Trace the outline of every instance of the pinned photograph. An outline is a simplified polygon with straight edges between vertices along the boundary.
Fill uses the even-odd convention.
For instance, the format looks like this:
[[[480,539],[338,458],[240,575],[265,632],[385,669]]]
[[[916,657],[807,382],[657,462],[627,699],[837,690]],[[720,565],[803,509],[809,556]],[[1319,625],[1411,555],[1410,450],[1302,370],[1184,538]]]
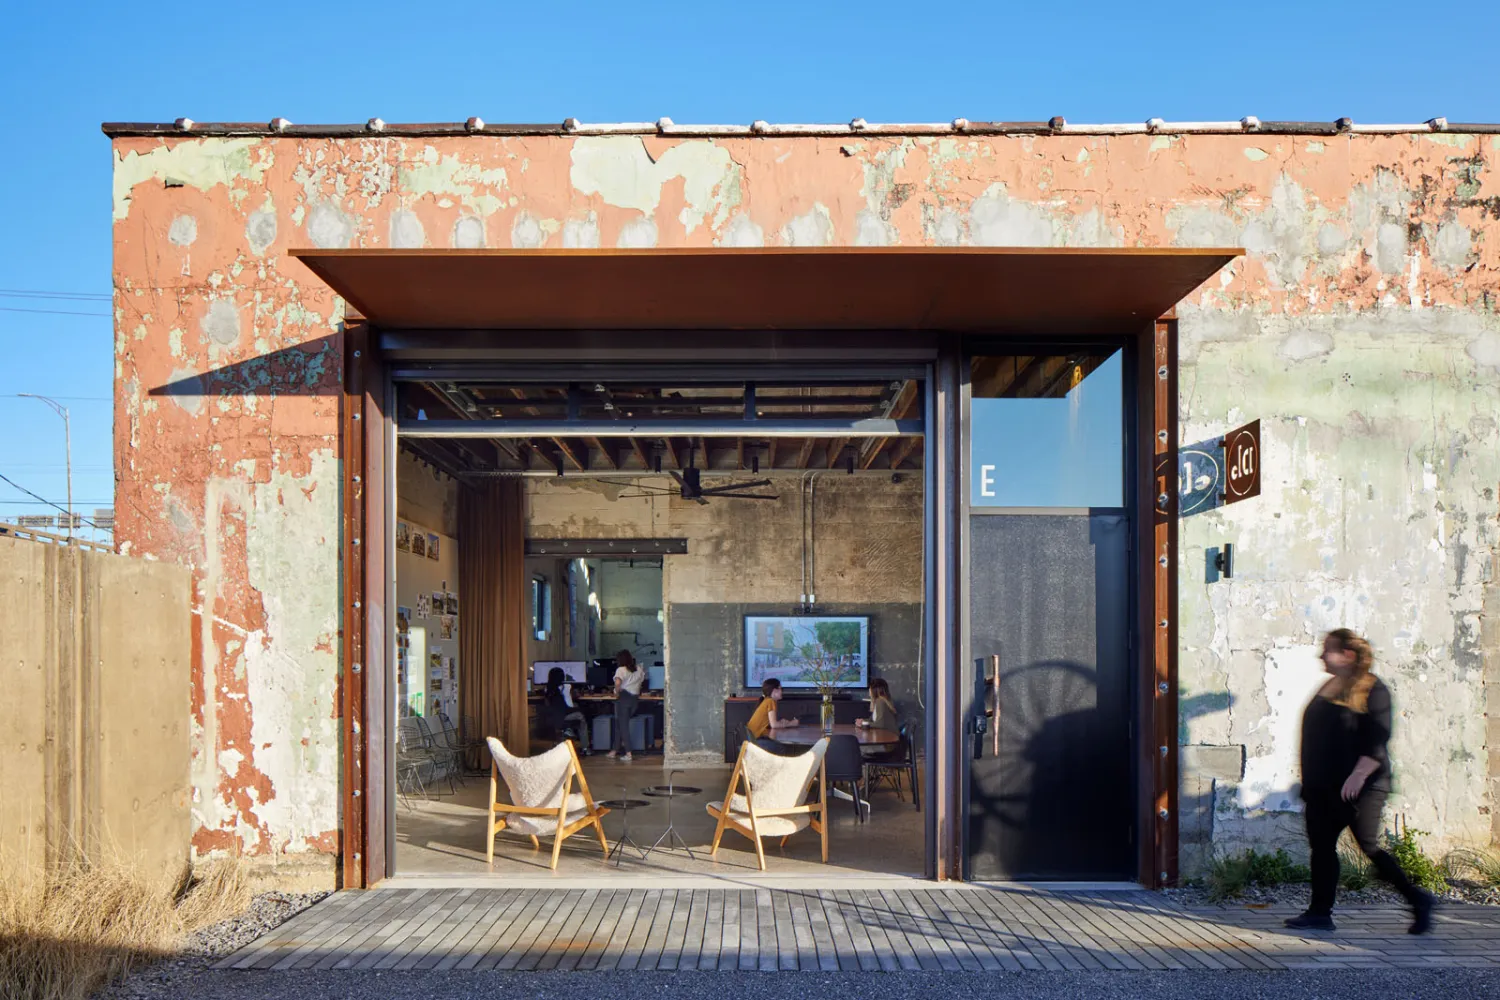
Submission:
[[[451,615],[443,615],[440,621],[440,638],[446,640],[450,640],[454,638],[456,623],[456,618]]]
[[[429,654],[429,664],[431,671],[434,676],[440,676],[442,671],[442,657],[440,652],[433,652]]]
[[[411,550],[412,554],[420,557],[426,555],[426,535],[419,531],[411,532],[410,540]]]
[[[410,527],[407,523],[398,521],[396,528],[396,547],[398,551],[411,552],[412,546]]]
[[[409,631],[412,614],[411,608],[403,606],[398,606],[397,621],[397,629],[398,633],[406,633]]]
[[[427,557],[432,560],[439,560],[440,536],[434,533],[429,532],[426,536],[427,544]]]
[[[418,597],[416,606],[415,617],[423,619],[432,617],[432,606],[430,596],[425,593],[420,593]]]
[[[450,592],[446,594],[446,613],[451,616],[457,616],[459,613],[459,607],[458,596]]]

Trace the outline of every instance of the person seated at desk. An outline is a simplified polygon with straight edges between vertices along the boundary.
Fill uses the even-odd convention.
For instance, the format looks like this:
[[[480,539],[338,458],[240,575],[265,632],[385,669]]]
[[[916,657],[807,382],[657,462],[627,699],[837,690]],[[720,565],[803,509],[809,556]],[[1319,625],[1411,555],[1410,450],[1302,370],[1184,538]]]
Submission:
[[[871,709],[871,717],[856,720],[856,726],[896,732],[900,729],[899,715],[890,694],[888,683],[883,678],[875,678],[870,681],[868,692]],[[862,745],[861,750],[865,756],[877,756],[890,753],[890,747]]]
[[[543,700],[544,716],[555,733],[564,734],[570,725],[576,725],[577,741],[584,755],[590,754],[587,719],[573,700],[572,684],[568,683],[565,671],[560,667],[552,667],[549,672]]]
[[[777,703],[782,699],[782,684],[777,678],[771,678],[764,681],[762,687],[763,697],[746,726],[747,732],[755,744],[772,753],[785,755],[801,751],[778,742],[769,736],[777,729],[791,728],[800,724],[797,718],[780,718],[777,713]]]
[[[896,732],[900,727],[898,714],[890,693],[888,683],[882,678],[875,678],[870,681],[868,692],[872,713],[870,718],[856,720],[856,726],[874,728]]]

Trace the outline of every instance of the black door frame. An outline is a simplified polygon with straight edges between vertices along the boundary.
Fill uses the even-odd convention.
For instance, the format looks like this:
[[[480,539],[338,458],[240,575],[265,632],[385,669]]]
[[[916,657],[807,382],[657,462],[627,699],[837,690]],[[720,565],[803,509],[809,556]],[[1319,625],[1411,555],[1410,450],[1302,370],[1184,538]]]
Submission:
[[[1142,429],[1152,426],[1152,398],[1142,392],[1148,337],[1123,335],[1080,338],[1010,337],[966,337],[959,360],[958,423],[958,525],[960,534],[957,667],[960,722],[958,741],[962,879],[973,879],[969,840],[971,739],[970,722],[964,706],[973,689],[974,672],[979,668],[972,655],[969,573],[972,516],[1025,516],[1040,513],[1078,513],[1078,508],[1037,508],[1018,513],[972,505],[972,408],[971,361],[978,356],[1050,353],[1086,348],[1117,349],[1123,353],[1122,390],[1122,435],[1125,451],[1122,511],[1128,520],[1129,546],[1127,583],[1129,587],[1127,656],[1132,664],[1127,710],[1130,740],[1132,799],[1138,803],[1147,780],[1139,763],[1145,758],[1140,748],[1147,736],[1139,720],[1144,685],[1149,683],[1145,668],[1150,650],[1141,633],[1142,610],[1150,596],[1142,591],[1140,566],[1150,555],[1139,543],[1142,526],[1154,504],[1143,512],[1140,486],[1142,467],[1148,465],[1142,444]],[[1137,879],[1153,888],[1167,881],[1168,872],[1147,871],[1138,861]],[[1146,821],[1138,807],[1132,846],[1140,846]]]

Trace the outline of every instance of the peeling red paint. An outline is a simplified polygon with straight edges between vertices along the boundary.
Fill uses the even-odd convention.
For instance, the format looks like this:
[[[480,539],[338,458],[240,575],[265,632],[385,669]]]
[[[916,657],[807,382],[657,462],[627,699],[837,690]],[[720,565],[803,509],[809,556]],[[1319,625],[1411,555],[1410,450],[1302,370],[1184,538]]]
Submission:
[[[194,843],[199,851],[229,849],[250,828],[249,850],[335,851],[337,819],[295,841],[257,816],[295,775],[267,772],[258,759],[278,748],[251,740],[257,714],[273,709],[252,703],[246,643],[276,644],[272,608],[305,599],[303,574],[273,565],[272,593],[252,584],[250,536],[261,529],[247,507],[257,488],[276,482],[276,507],[295,501],[333,510],[339,490],[315,476],[321,456],[337,456],[341,305],[286,249],[316,244],[389,247],[396,232],[438,248],[482,229],[485,246],[564,245],[569,239],[608,246],[650,234],[661,247],[822,239],[838,245],[869,238],[910,245],[1015,240],[1075,245],[1161,246],[1256,241],[1248,257],[1189,299],[1188,308],[1294,316],[1360,313],[1396,302],[1493,314],[1500,263],[1500,148],[1492,136],[1047,136],[923,138],[418,138],[296,139],[117,138],[112,145],[128,201],[117,204],[115,230],[117,537],[130,553],[190,564],[209,626],[194,631],[194,712],[200,765],[219,776],[197,793],[226,803],[223,813],[206,811]],[[276,649],[292,670],[300,656],[334,657],[336,627],[297,650]],[[219,754],[229,748],[244,754],[233,774],[219,773]],[[600,152],[595,167],[579,167],[579,148]],[[295,779],[335,782],[337,767]],[[337,560],[336,539],[328,538],[318,560]],[[295,745],[316,749],[317,740],[294,735]]]

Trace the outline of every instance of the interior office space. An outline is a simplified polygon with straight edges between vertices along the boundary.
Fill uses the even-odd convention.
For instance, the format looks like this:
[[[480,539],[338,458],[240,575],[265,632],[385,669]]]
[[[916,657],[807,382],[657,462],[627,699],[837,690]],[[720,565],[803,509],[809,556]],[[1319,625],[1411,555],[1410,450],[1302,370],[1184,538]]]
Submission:
[[[681,839],[651,852],[623,851],[613,861],[650,871],[758,869],[754,844],[729,837],[708,860],[716,829],[706,805],[723,799],[768,677],[784,680],[778,719],[804,724],[776,735],[810,744],[828,735],[855,755],[839,801],[830,793],[829,862],[834,868],[921,875],[926,854],[920,771],[924,656],[922,439],[920,434],[840,439],[815,437],[819,420],[869,416],[904,421],[923,410],[922,382],[909,378],[769,384],[698,378],[676,383],[507,384],[493,381],[416,382],[402,388],[400,407],[412,426],[480,409],[535,420],[573,405],[607,407],[646,424],[641,435],[465,440],[405,437],[397,457],[394,692],[402,750],[397,762],[396,873],[526,872],[549,868],[550,855],[524,834],[495,836],[491,863],[485,843],[489,757],[464,684],[488,684],[497,668],[521,675],[506,693],[524,701],[524,744],[506,748],[525,757],[571,741],[595,800],[640,802],[604,819],[611,840],[628,834],[647,848],[669,824]],[[462,641],[466,630],[485,628],[486,600],[464,593],[462,562],[493,558],[470,505],[485,487],[508,489],[523,511],[523,653],[517,664],[464,663],[482,644]],[[748,394],[761,419],[808,423],[809,437],[713,437],[652,431],[698,421],[706,431],[723,411],[744,412]],[[773,845],[767,870],[823,864],[819,837],[804,836]],[[873,682],[883,683],[901,720],[884,736],[854,724],[872,715],[867,695]],[[598,869],[600,845],[571,836],[561,848],[559,871]],[[631,719],[620,719],[615,679],[623,661],[633,661],[643,675]],[[808,665],[823,642],[837,646],[838,677]],[[442,762],[431,751],[450,743],[461,753]],[[567,704],[553,709],[558,681]],[[641,796],[663,785],[674,794]]]

